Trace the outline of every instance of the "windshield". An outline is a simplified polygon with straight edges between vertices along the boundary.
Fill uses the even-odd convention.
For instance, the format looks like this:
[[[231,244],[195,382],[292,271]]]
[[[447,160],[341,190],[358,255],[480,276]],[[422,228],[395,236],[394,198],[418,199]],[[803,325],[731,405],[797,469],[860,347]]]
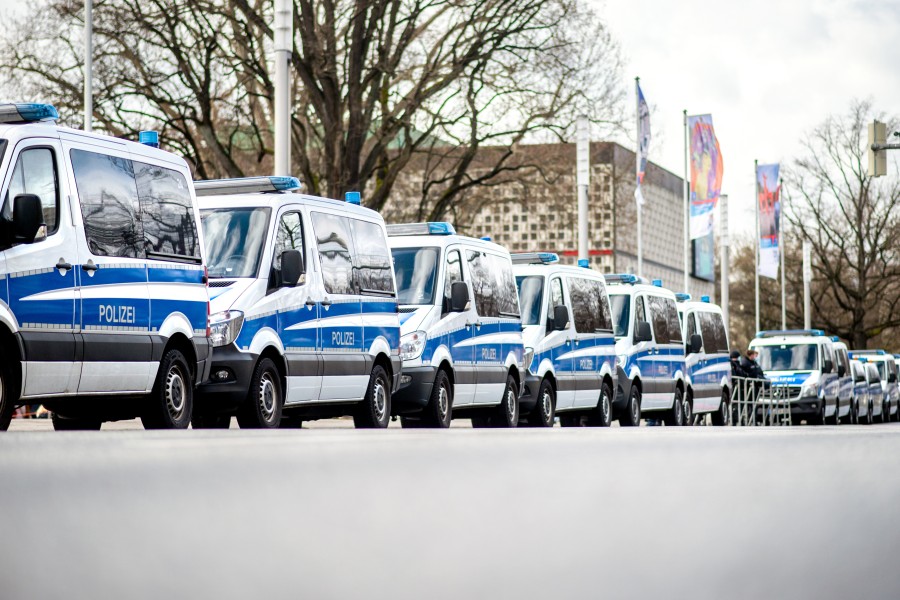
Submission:
[[[614,337],[619,338],[626,336],[628,332],[628,328],[630,317],[630,295],[623,294],[621,295],[610,295],[610,299],[614,329]]]
[[[880,376],[882,380],[887,379],[887,373],[886,369],[887,367],[887,363],[883,361],[873,361],[876,365]]]
[[[517,276],[516,279],[521,310],[521,320],[523,325],[534,325],[539,324],[542,305],[544,276]]]
[[[437,267],[440,250],[434,246],[425,248],[396,248],[392,249],[393,262],[398,289],[398,300],[401,305],[432,305],[434,301],[434,291],[437,274]]]
[[[261,256],[265,247],[270,208],[223,208],[202,210],[201,218],[207,253],[208,272],[210,278],[232,278],[257,277]]]
[[[812,371],[818,369],[818,359],[817,346],[813,344],[785,344],[776,346],[761,346],[756,348],[759,352],[759,364],[764,371]]]

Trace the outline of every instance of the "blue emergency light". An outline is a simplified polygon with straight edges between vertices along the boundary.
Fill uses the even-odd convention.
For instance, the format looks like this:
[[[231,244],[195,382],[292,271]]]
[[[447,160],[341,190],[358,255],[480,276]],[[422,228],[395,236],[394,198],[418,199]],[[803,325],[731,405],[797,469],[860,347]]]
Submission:
[[[691,300],[692,296],[687,293],[681,292],[675,294],[676,300],[676,301],[681,302],[686,302]]]
[[[706,303],[710,303],[710,296],[706,295],[702,295],[704,296],[701,296],[701,302]]]
[[[511,259],[514,264],[548,264],[558,262],[559,259],[557,254],[548,252],[533,252],[529,253],[515,253],[511,254]]]
[[[590,268],[590,263],[588,259],[578,259],[577,264],[579,267],[586,268]]]
[[[139,143],[155,148],[159,148],[159,135],[157,131],[149,131],[139,131]]]
[[[658,287],[663,287],[663,283],[661,279],[655,279],[653,280],[652,281],[652,285]]]
[[[262,176],[258,177],[252,177],[212,180],[200,180],[194,182],[196,196],[227,195],[249,193],[260,193],[283,192],[300,189],[302,185],[298,178],[287,176]]]
[[[49,104],[25,103],[11,103],[9,104],[0,104],[0,123],[27,123],[49,121],[55,121],[59,119],[59,114],[55,107]]]
[[[606,274],[604,277],[607,283],[635,284],[639,282],[640,278],[633,274],[627,273],[622,273],[620,274]]]
[[[801,336],[805,335],[812,336],[823,336],[825,335],[824,331],[816,329],[805,330],[801,330],[766,330],[757,332],[755,337],[760,338],[788,336],[794,335],[795,336]]]
[[[387,232],[389,236],[433,235],[453,235],[456,233],[452,224],[448,222],[428,222],[424,223],[415,223],[387,225]]]
[[[360,192],[356,191],[349,191],[345,193],[345,200],[348,204],[361,205],[361,196]]]
[[[479,238],[481,239],[479,240],[490,242],[492,242],[492,238],[489,236],[483,236]]]

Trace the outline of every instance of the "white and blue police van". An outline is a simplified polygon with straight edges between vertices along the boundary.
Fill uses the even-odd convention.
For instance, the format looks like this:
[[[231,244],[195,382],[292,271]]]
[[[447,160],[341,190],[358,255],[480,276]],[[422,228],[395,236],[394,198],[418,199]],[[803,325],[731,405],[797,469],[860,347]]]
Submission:
[[[782,387],[790,402],[793,423],[799,424],[803,419],[812,424],[823,424],[835,418],[838,409],[839,381],[835,365],[833,341],[821,330],[782,330],[760,331],[748,346],[760,353],[757,361],[772,385]]]
[[[684,342],[674,293],[662,287],[662,280],[654,280],[650,286],[645,280],[632,274],[605,275],[612,311],[617,360],[617,387],[614,409],[621,426],[635,426],[640,424],[641,415],[663,416],[666,424],[678,426],[690,422],[685,420],[685,412],[690,410],[688,405],[689,391],[686,375]]]
[[[870,409],[871,403],[869,396],[869,389],[868,374],[864,363],[858,360],[850,359],[850,367],[853,380],[853,402],[850,422],[854,424],[863,423],[871,424],[873,420],[872,410]],[[877,388],[880,390],[880,383]]]
[[[877,370],[882,391],[882,398],[883,404],[881,414],[876,408],[876,414],[878,414],[883,422],[893,421],[900,417],[898,413],[898,404],[900,404],[900,387],[898,387],[898,371],[894,356],[880,349],[872,350],[854,350],[850,352],[851,358],[867,363],[873,364]]]
[[[393,399],[403,427],[449,427],[452,418],[471,418],[473,426],[516,427],[519,420],[519,396],[523,388],[526,362],[516,284],[509,252],[501,246],[486,240],[457,235],[451,223],[433,222],[387,226],[397,281],[401,316],[401,354],[403,366],[400,388]]]
[[[196,182],[210,275],[212,366],[210,380],[199,388],[194,427],[227,428],[233,414],[242,428],[298,427],[306,420],[352,415],[357,428],[387,428],[391,415],[391,395],[400,377],[400,329],[396,288],[384,222],[378,212],[359,206],[359,193],[349,192],[346,202],[294,193],[301,183],[291,176]]]
[[[853,411],[855,406],[853,390],[854,383],[851,371],[848,347],[836,336],[832,336],[835,365],[839,381],[837,394],[838,398],[837,418],[831,420],[836,424],[843,422],[852,423],[856,422]]]
[[[616,385],[616,360],[611,308],[603,276],[588,268],[586,262],[578,267],[559,264],[556,253],[513,253],[512,260],[519,296],[526,360],[525,390],[520,401],[520,412],[523,422],[535,426],[549,427],[554,425],[554,415],[558,413],[562,426],[610,426],[612,419],[612,406]]]
[[[866,415],[861,408],[859,422],[866,424],[871,424],[878,420],[884,422],[886,413],[884,399],[884,391],[878,367],[873,363],[869,362],[866,357],[860,357],[851,360],[860,364],[865,375],[865,383],[867,390],[867,406]]]
[[[7,429],[15,404],[42,404],[49,409],[56,429],[99,429],[103,421],[140,417],[147,428],[185,428],[191,420],[194,387],[208,376],[208,297],[198,212],[189,168],[183,159],[159,149],[156,132],[141,132],[143,144],[56,126],[58,114],[53,106],[41,104],[0,104],[0,199],[0,354],[0,428]]]
[[[698,415],[711,414],[712,425],[721,426],[728,424],[732,383],[729,342],[721,308],[710,302],[709,296],[702,296],[700,302],[692,301],[691,296],[685,293],[677,293],[676,298],[679,317],[685,340],[685,362],[689,393],[684,412],[685,420],[689,422],[691,414]]]

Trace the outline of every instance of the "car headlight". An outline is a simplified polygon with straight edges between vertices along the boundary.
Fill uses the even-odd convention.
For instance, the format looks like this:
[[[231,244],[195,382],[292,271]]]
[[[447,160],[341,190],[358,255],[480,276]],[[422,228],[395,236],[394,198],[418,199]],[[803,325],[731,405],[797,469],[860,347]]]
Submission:
[[[801,390],[801,397],[806,398],[816,397],[818,392],[815,386],[804,386]]]
[[[419,358],[424,350],[427,337],[426,331],[415,331],[401,337],[400,344],[400,356],[401,360],[413,360]]]
[[[209,339],[213,347],[217,347],[226,346],[234,342],[241,330],[244,318],[243,312],[234,310],[229,310],[210,315],[210,334]]]
[[[523,361],[525,369],[529,369],[534,357],[534,347],[525,347],[524,352]]]

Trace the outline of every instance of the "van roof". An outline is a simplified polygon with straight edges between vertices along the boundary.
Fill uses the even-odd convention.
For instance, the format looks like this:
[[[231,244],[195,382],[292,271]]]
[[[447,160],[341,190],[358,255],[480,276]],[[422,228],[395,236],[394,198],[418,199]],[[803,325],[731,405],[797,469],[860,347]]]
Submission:
[[[456,244],[487,250],[503,254],[508,256],[509,252],[505,247],[490,241],[457,234],[446,234],[434,235],[425,234],[421,235],[397,235],[388,237],[388,243],[391,248],[424,247],[428,246],[441,248]]]
[[[719,305],[707,302],[691,301],[684,302],[679,302],[677,306],[680,311],[685,312],[691,311],[700,312],[710,312],[719,314],[723,314],[721,308]]]
[[[653,285],[645,284],[611,285],[607,281],[607,289],[610,295],[634,295],[640,292],[643,292],[649,295],[655,295],[665,297],[675,301],[675,294],[669,289]]]
[[[261,207],[276,208],[287,205],[303,205],[330,211],[381,219],[381,215],[377,211],[344,201],[309,195],[293,193],[274,192],[272,193],[253,193],[199,196],[197,200],[200,210],[222,208],[257,208]]]
[[[605,284],[605,280],[602,274],[592,269],[557,263],[541,264],[518,264],[514,262],[513,267],[514,274],[519,275],[541,275],[550,276],[556,274],[565,274],[599,280]]]

